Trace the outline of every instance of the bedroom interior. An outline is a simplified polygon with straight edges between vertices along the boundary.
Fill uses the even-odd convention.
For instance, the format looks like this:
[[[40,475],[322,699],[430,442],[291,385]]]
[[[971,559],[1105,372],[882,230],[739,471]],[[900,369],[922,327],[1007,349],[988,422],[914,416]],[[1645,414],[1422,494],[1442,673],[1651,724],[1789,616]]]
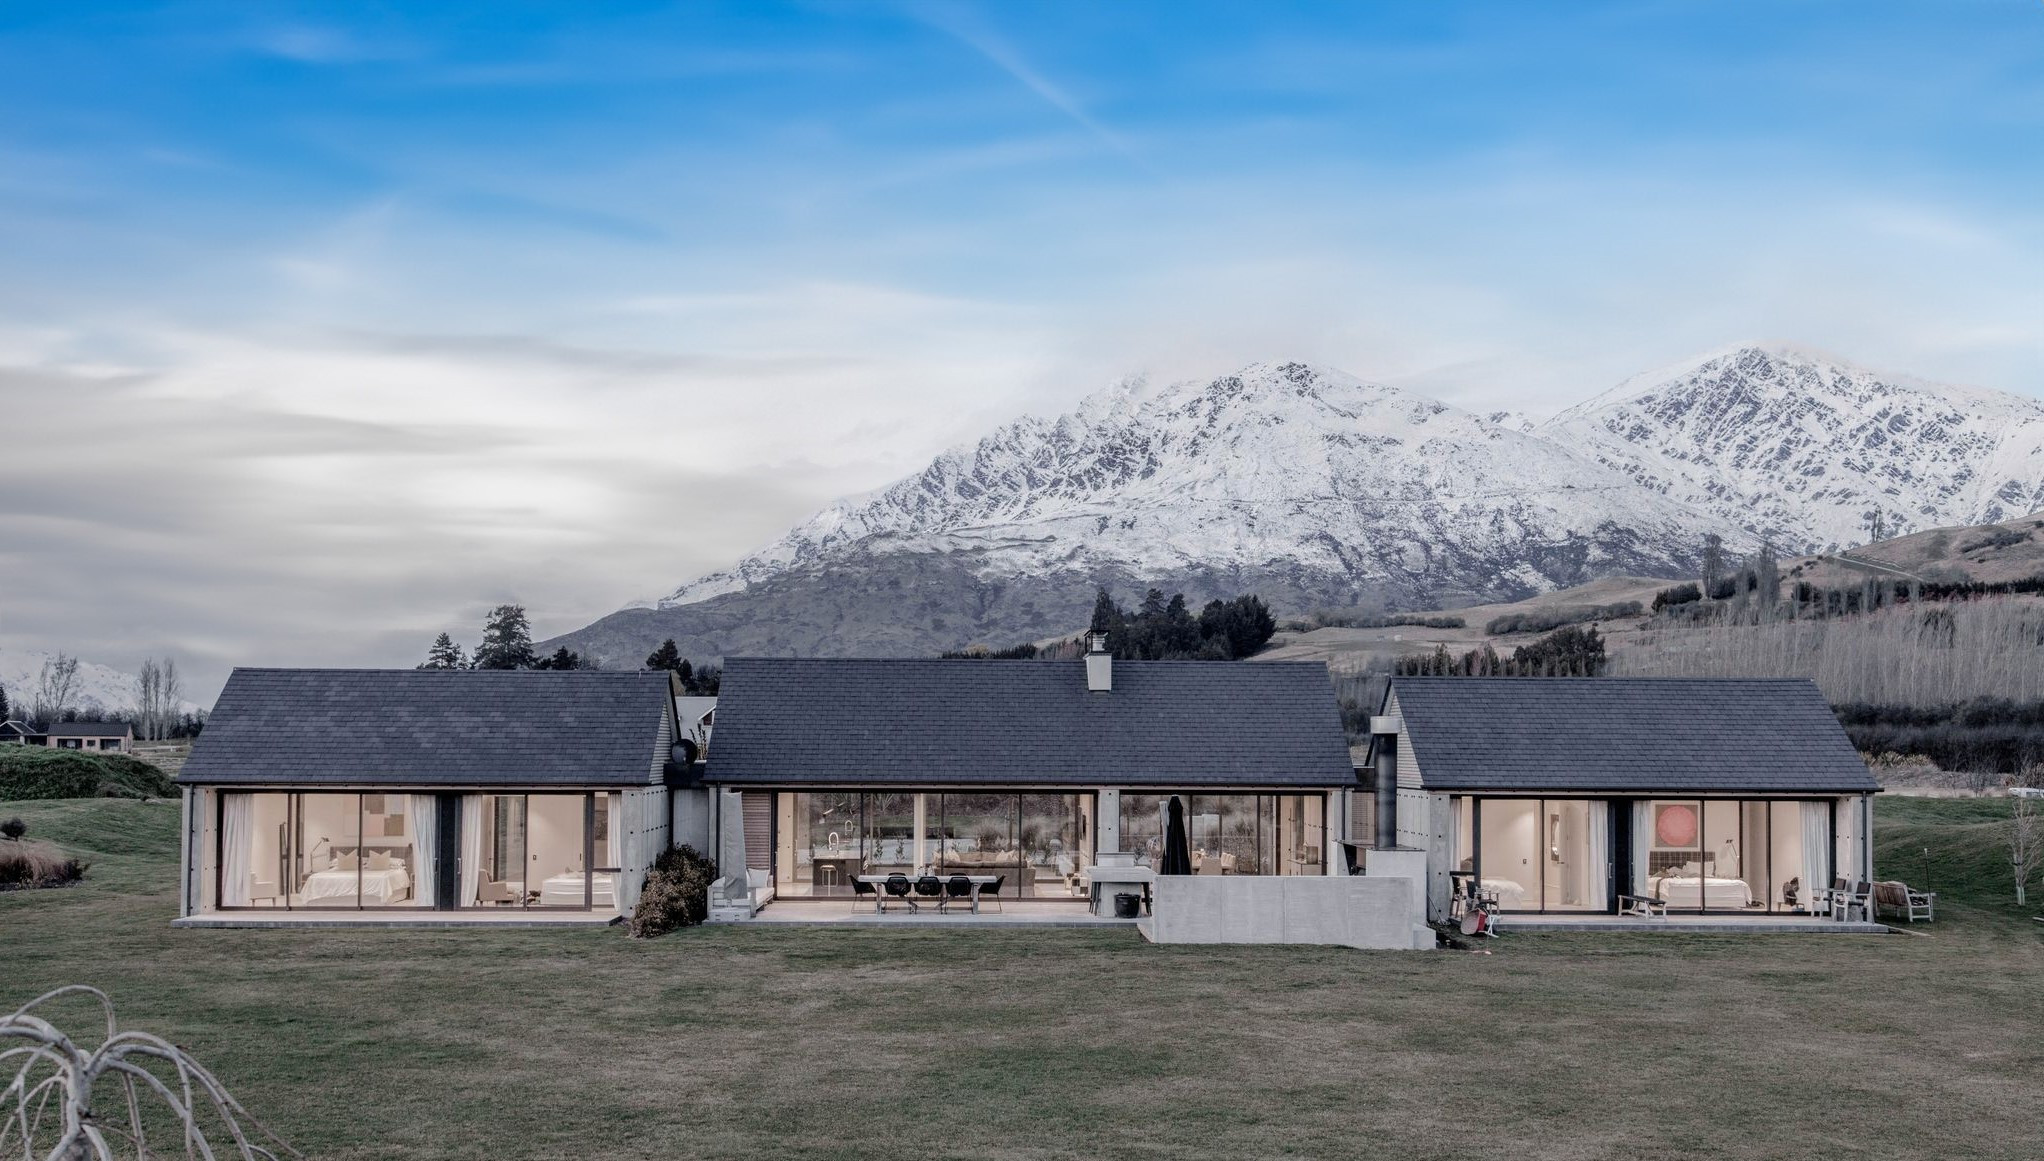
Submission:
[[[1678,911],[1807,913],[1812,885],[1830,885],[1833,846],[1852,843],[1851,812],[1837,812],[1834,800],[1517,798],[1457,796],[1451,802],[1455,833],[1455,872],[1497,899],[1501,911],[1606,911],[1615,893],[1651,895]]]
[[[262,910],[435,908],[444,865],[453,870],[454,907],[465,909],[614,909],[615,878],[622,856],[611,820],[617,808],[610,793],[516,794],[269,792],[227,792],[220,795],[219,896],[224,907]],[[449,799],[451,826],[442,830],[442,799]]]

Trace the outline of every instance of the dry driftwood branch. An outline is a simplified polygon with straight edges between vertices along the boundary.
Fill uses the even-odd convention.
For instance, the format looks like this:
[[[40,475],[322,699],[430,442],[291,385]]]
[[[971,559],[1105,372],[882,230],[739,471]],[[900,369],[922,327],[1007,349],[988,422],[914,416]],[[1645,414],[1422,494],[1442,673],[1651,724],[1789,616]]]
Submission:
[[[19,1156],[25,1161],[111,1161],[122,1156],[145,1157],[165,1155],[165,1143],[151,1143],[145,1121],[145,1095],[151,1096],[176,1121],[185,1157],[213,1161],[223,1157],[254,1161],[300,1156],[238,1103],[212,1074],[178,1046],[146,1032],[118,1030],[112,1001],[96,988],[74,984],[45,993],[0,1020],[0,1077],[13,1076],[0,1095],[0,1156]],[[105,1020],[105,1034],[97,1048],[89,1050],[35,1011],[43,1006],[66,996],[90,996],[100,1004]],[[109,1119],[94,1107],[95,1091],[119,1090],[121,1109]],[[150,1069],[150,1064],[175,1073],[175,1085]]]

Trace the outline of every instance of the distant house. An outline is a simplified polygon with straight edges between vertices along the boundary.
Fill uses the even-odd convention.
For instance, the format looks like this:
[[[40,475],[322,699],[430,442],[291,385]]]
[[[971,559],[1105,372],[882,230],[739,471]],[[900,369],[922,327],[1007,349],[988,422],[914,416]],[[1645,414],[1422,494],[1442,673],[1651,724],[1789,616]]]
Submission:
[[[1396,764],[1396,831],[1400,845],[1428,851],[1430,912],[1445,917],[1456,893],[1480,889],[1508,912],[1589,913],[1618,911],[1620,896],[1651,896],[1679,913],[1807,914],[1815,889],[1871,877],[1871,799],[1876,783],[1814,683],[1806,680],[1400,677],[1389,683],[1371,755]]]
[[[42,744],[42,735],[25,723],[11,719],[0,722],[0,744]]]
[[[94,721],[52,722],[43,733],[44,745],[53,748],[106,752],[124,752],[132,749],[133,743],[132,729],[127,723]]]
[[[292,914],[402,919],[428,912],[467,912],[454,919],[610,919],[632,908],[652,859],[670,845],[670,782],[685,772],[675,709],[678,681],[668,672],[235,669],[179,777],[186,804],[182,912],[186,917],[280,919]]]

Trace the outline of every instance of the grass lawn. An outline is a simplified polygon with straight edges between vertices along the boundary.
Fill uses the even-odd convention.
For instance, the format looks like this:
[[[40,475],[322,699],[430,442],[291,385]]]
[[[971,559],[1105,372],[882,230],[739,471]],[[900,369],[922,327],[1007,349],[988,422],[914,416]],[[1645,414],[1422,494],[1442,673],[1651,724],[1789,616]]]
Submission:
[[[908,931],[706,928],[638,944],[611,930],[431,931],[172,931],[176,806],[100,800],[0,804],[94,864],[87,886],[0,895],[0,1006],[67,982],[92,982],[112,993],[127,1024],[168,1034],[215,1070],[244,1102],[311,1156],[342,1158],[1014,1158],[1181,1157],[1622,1158],[2037,1157],[2044,1154],[2044,927],[2016,909],[1994,867],[1993,802],[1882,801],[1879,843],[1891,869],[1918,879],[1927,845],[1944,918],[1922,934],[1864,937],[1507,934],[1482,954],[1363,953],[1317,948],[1154,948],[1129,931]]]

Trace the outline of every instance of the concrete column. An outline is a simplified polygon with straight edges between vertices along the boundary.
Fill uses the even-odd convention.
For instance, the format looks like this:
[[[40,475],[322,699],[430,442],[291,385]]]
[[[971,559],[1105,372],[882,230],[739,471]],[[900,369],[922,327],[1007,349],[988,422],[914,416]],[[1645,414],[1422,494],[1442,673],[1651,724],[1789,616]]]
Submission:
[[[917,793],[914,797],[912,835],[912,860],[915,869],[919,871],[928,866],[929,859],[926,847],[927,831],[927,795]]]
[[[1120,816],[1120,792],[1118,788],[1101,787],[1096,790],[1094,821],[1094,851],[1121,851]]]

